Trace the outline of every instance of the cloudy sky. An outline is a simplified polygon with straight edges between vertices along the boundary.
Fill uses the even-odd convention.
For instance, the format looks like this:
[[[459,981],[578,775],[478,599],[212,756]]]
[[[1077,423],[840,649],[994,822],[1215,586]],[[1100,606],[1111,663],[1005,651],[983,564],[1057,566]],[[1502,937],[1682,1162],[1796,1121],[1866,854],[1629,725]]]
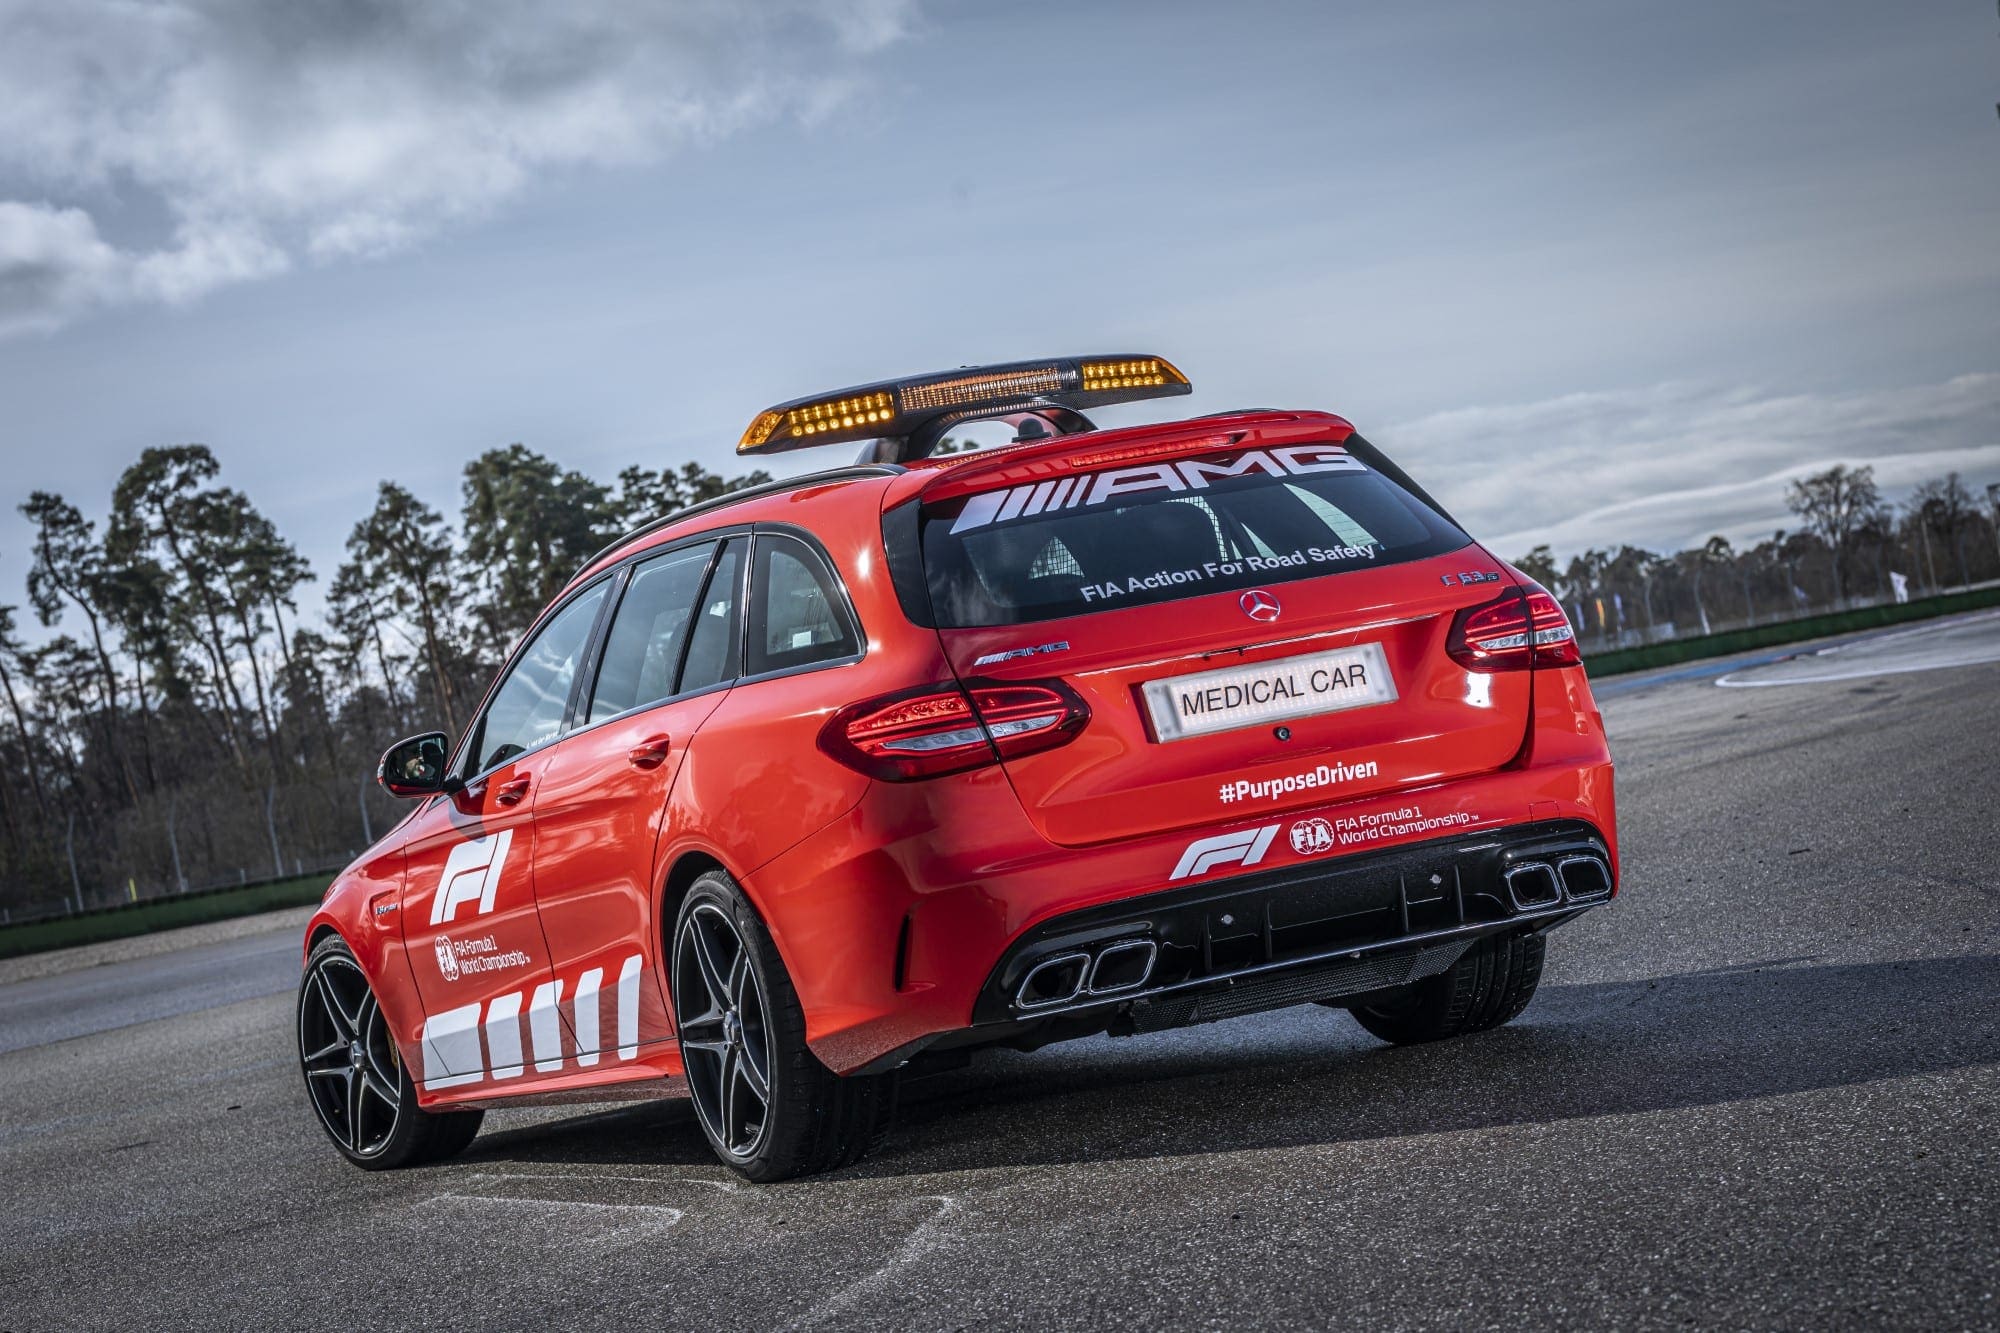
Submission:
[[[56,489],[100,517],[118,472],[148,445],[199,439],[327,577],[380,478],[393,477],[455,513],[460,468],[477,451],[518,440],[592,474],[692,459],[726,470],[741,427],[767,402],[902,372],[1097,349],[1167,353],[1195,379],[1194,412],[1246,405],[1322,406],[1347,414],[1503,551],[1763,536],[1782,523],[1784,478],[1834,461],[1871,462],[1893,490],[1954,467],[1982,486],[2000,477],[2000,26],[1992,0],[1422,3],[951,3],[947,0],[727,0],[271,4],[263,0],[0,0],[0,603],[22,600],[26,528],[12,508],[32,488]]]

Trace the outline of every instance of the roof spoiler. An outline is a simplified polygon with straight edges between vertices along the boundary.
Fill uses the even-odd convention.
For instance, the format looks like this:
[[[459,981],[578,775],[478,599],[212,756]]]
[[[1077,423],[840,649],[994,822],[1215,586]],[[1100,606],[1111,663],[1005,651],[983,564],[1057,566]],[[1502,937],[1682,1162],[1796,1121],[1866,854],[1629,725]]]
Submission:
[[[1081,409],[1191,393],[1190,380],[1168,361],[1157,356],[1120,355],[1048,359],[983,366],[884,381],[782,403],[757,415],[736,446],[739,455],[764,455],[842,442],[873,441],[860,462],[899,463],[928,457],[950,427],[971,420],[1006,420],[1027,436],[1075,434],[1095,429]]]

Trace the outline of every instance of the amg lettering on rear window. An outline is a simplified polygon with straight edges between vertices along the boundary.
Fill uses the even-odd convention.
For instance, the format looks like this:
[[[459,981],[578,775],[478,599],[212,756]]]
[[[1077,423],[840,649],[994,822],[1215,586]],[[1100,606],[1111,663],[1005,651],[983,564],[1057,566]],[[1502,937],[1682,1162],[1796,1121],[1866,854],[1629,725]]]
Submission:
[[[1283,477],[1316,473],[1367,470],[1359,461],[1334,444],[1247,450],[1233,457],[1195,458],[1104,471],[1027,484],[972,496],[951,526],[952,534],[1065,509],[1099,505],[1121,497],[1156,491],[1183,492],[1207,490],[1212,481],[1255,474]]]
[[[1353,575],[1464,548],[1470,540],[1434,509],[1339,441],[1193,454],[1062,476],[923,504],[917,539],[932,613],[941,628],[1012,625],[1184,599],[1290,581]]]

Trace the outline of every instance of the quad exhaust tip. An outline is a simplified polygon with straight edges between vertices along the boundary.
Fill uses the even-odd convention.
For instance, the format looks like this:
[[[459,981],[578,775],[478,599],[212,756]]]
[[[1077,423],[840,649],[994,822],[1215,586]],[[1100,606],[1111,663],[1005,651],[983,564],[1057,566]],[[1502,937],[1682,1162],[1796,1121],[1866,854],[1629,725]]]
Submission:
[[[1608,865],[1598,857],[1580,855],[1562,858],[1556,862],[1555,869],[1562,882],[1565,897],[1574,902],[1589,902],[1608,898],[1613,890]]]
[[[1527,862],[1508,868],[1503,877],[1513,904],[1517,910],[1526,911],[1552,906],[1560,902],[1562,895],[1561,882],[1554,867],[1546,862]]]
[[[1092,957],[1086,952],[1070,952],[1047,958],[1036,964],[1024,977],[1016,996],[1016,1007],[1027,1010],[1065,1004],[1075,999],[1083,991],[1091,969]]]
[[[1115,995],[1140,989],[1150,977],[1158,958],[1158,944],[1150,938],[1127,938],[1090,950],[1077,950],[1054,955],[1037,962],[1023,978],[1014,1000],[1018,1010],[1031,1011],[1065,1005],[1083,996]]]
[[[1143,985],[1150,976],[1158,955],[1158,945],[1151,939],[1134,939],[1112,944],[1099,953],[1091,970],[1087,989],[1091,995],[1112,994],[1135,989]]]

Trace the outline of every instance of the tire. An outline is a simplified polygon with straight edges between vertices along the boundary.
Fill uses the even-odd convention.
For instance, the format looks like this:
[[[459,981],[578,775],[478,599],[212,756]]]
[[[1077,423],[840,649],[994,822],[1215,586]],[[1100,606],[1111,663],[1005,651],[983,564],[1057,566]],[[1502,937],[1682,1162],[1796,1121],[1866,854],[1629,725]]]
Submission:
[[[836,1169],[855,1162],[885,1137],[894,1115],[897,1075],[841,1077],[826,1068],[806,1046],[803,1008],[771,938],[735,882],[723,871],[710,871],[694,881],[677,914],[669,947],[669,973],[683,1063],[699,1124],[717,1158],[753,1182],[771,1182]]]
[[[1436,1041],[1493,1029],[1513,1020],[1526,1008],[1537,988],[1544,964],[1546,938],[1540,933],[1498,937],[1477,944],[1445,972],[1412,985],[1390,999],[1350,1009],[1361,1026],[1379,1039],[1399,1045]]]
[[[302,1078],[315,1117],[344,1158],[367,1170],[385,1170],[440,1160],[462,1151],[476,1135],[484,1115],[480,1111],[428,1112],[418,1106],[415,1083],[401,1059],[379,1005],[356,958],[341,939],[330,934],[309,953],[294,1012]]]

